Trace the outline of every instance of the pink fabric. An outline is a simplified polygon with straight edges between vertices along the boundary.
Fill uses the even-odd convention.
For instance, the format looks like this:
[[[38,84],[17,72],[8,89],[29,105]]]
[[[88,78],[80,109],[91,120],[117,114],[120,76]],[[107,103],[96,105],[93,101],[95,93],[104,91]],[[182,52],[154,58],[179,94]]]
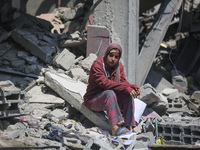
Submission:
[[[98,111],[106,110],[107,116],[108,116],[108,120],[111,126],[113,126],[120,122],[121,121],[123,121],[123,116],[122,118],[121,112],[118,105],[116,95],[112,90],[106,90],[96,95],[92,100],[91,110]]]
[[[107,114],[108,120],[111,126],[113,126],[124,120],[125,123],[124,126],[135,126],[134,109],[134,100],[130,95],[126,94],[118,94],[117,96],[113,90],[106,90],[94,96],[93,100],[92,98],[91,110],[98,111],[106,110]],[[123,113],[124,118],[122,117],[121,111],[122,109]]]

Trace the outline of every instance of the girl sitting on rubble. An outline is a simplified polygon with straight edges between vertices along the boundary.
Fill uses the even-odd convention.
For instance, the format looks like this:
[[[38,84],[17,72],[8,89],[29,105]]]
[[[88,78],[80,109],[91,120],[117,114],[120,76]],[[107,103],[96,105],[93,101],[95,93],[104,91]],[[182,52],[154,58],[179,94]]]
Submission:
[[[122,53],[122,47],[116,43],[112,43],[107,46],[105,54],[103,57],[98,57],[94,62],[91,67],[90,72],[86,93],[84,96],[84,102],[86,106],[90,109],[94,111],[99,111],[106,110],[107,115],[108,119],[111,129],[112,135],[120,135],[129,132],[136,125],[134,115],[134,100],[140,93],[140,89],[135,85],[129,83],[126,79],[123,65],[119,61],[121,57]],[[118,124],[124,120],[124,127],[120,127]],[[123,113],[123,118],[122,115],[122,111]]]

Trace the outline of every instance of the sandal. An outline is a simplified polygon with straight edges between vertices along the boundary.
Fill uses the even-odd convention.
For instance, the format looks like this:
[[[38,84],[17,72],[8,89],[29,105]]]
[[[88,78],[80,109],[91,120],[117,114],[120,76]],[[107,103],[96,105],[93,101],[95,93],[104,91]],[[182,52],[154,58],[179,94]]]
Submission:
[[[124,133],[122,133],[123,131],[127,129],[128,128],[122,127],[118,127],[116,131],[115,136],[117,136],[127,133],[128,132],[130,131],[128,131]]]

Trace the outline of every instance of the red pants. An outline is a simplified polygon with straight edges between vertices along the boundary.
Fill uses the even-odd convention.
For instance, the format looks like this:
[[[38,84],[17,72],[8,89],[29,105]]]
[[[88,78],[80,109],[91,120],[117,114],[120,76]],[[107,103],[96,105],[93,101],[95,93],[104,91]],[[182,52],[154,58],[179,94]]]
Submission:
[[[112,90],[106,90],[96,95],[95,96],[92,100],[91,110],[98,111],[106,110],[106,111],[110,125],[113,126],[117,124],[122,121],[123,121],[123,119],[121,111],[123,112],[124,120],[125,123],[124,126],[135,126],[134,109],[134,99],[131,95],[123,94],[124,93],[117,94]]]

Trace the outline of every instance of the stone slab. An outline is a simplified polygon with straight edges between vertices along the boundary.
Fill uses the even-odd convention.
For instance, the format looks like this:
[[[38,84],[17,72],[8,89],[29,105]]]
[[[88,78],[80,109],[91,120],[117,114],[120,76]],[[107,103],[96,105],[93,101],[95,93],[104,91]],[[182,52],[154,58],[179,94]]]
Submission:
[[[95,54],[99,57],[103,56],[105,52],[106,47],[107,47],[110,42],[110,33],[106,27],[102,26],[92,25],[88,25],[87,30],[87,51],[86,56],[89,56],[90,53],[94,53]]]

